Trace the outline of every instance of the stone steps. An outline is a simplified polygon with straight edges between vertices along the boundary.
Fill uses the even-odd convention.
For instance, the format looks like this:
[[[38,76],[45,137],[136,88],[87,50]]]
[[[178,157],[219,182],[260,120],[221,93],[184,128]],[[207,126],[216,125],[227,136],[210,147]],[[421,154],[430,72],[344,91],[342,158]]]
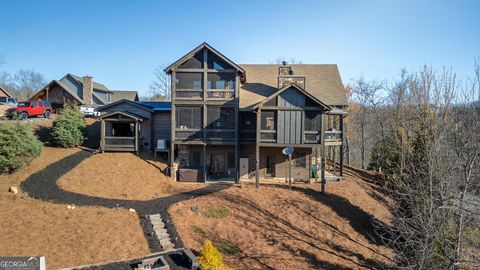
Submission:
[[[154,215],[149,215],[148,217],[152,225],[153,229],[162,249],[166,251],[175,249],[175,246],[171,241],[170,237],[166,228],[165,229],[165,224],[162,220],[160,214],[152,214]]]

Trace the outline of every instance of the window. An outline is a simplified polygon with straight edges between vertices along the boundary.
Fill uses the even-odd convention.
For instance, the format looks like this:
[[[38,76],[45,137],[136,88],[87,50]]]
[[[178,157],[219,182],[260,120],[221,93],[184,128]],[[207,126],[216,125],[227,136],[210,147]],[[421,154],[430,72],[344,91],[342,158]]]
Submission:
[[[308,131],[320,131],[321,129],[321,115],[320,111],[305,111],[305,130]]]
[[[6,103],[7,101],[7,97],[0,97],[0,102],[2,103]]]
[[[207,128],[212,129],[234,129],[235,125],[235,111],[233,107],[226,107],[208,106],[207,117],[208,124]]]
[[[235,90],[235,74],[231,73],[210,73],[208,74],[207,87],[208,89],[229,90]]]
[[[228,153],[227,156],[227,167],[230,168],[234,168],[235,166],[235,154],[233,153]]]
[[[112,136],[117,137],[133,137],[134,135],[134,125],[133,123],[119,122],[112,122],[112,128],[111,132]]]
[[[38,102],[32,102],[32,106],[30,107],[35,108],[38,106],[37,103]]]
[[[202,50],[198,52],[194,55],[194,56],[180,65],[179,68],[188,69],[202,69],[203,67],[203,50]]]
[[[202,108],[200,107],[189,106],[181,107],[180,106],[176,108],[176,128],[181,129],[201,129],[202,127]]]
[[[201,156],[200,152],[192,152],[192,159],[191,157],[192,162],[191,166],[194,167],[200,167],[201,165]]]
[[[264,130],[275,130],[275,112],[271,111],[262,111],[261,120],[261,129]]]
[[[296,153],[295,156],[295,166],[300,168],[305,168],[306,166],[306,155],[303,153]]]
[[[185,73],[179,72],[175,74],[175,85],[176,89],[202,89],[203,87],[202,73]]]
[[[44,101],[44,106],[51,106],[51,105],[50,101]]]
[[[210,51],[208,51],[207,56],[207,63],[208,69],[212,69],[221,70],[229,69],[233,68],[230,65],[215,54]]]

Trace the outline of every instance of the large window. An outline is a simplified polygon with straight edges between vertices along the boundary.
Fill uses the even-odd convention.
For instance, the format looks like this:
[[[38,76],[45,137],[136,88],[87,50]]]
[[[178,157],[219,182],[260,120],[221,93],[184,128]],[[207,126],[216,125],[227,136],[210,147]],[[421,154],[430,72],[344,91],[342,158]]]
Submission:
[[[210,51],[208,51],[207,56],[207,64],[209,69],[223,70],[232,68],[230,65]]]
[[[321,129],[321,113],[318,111],[305,111],[305,130],[308,131],[320,131]]]
[[[231,73],[209,73],[208,76],[207,87],[208,89],[229,90],[235,90],[235,74]]]
[[[194,56],[180,65],[179,68],[190,69],[202,69],[203,67],[203,50],[202,50],[198,52],[194,55]]]
[[[233,107],[227,107],[209,106],[208,109],[207,114],[208,128],[211,129],[234,129],[235,127],[235,112]]]
[[[187,89],[192,90],[190,89],[201,90],[203,87],[203,79],[202,81],[203,74],[201,73],[193,73],[177,72],[175,75],[175,80],[176,78],[175,85],[176,89]]]
[[[264,130],[274,130],[276,129],[275,120],[275,112],[273,111],[262,111],[261,114],[261,129]]]
[[[202,108],[200,107],[188,106],[179,106],[177,107],[176,108],[176,128],[181,129],[201,129],[202,127]]]

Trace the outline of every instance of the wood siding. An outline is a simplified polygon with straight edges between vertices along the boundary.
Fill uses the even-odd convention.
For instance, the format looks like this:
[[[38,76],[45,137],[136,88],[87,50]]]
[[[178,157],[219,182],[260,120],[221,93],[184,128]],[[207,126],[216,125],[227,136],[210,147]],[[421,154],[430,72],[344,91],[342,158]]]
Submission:
[[[295,110],[279,110],[277,115],[278,119],[277,128],[277,143],[284,144],[301,144],[303,140],[302,138],[303,130],[303,111]],[[299,91],[293,88],[291,88],[282,93],[278,97],[278,106],[283,107],[301,107],[305,106],[305,95]]]
[[[165,139],[169,142],[171,139],[171,127],[172,129],[170,111],[166,111],[168,112],[153,112],[152,126],[153,138],[152,142],[153,144],[153,149],[154,147],[155,149],[157,140],[161,139]],[[169,147],[168,143],[166,147]]]

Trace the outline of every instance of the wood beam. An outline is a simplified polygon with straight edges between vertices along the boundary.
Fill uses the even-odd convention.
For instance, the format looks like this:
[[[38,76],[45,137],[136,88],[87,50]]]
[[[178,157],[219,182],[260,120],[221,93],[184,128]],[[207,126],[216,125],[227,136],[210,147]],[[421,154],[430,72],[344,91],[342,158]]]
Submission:
[[[256,157],[255,155],[256,161],[256,171],[255,175],[256,179],[256,188],[259,188],[259,177],[260,163],[259,165],[260,159],[260,139],[261,119],[261,109],[258,109],[256,117]]]
[[[340,176],[343,176],[343,172],[344,154],[344,116],[340,115],[340,128],[341,132],[342,132],[340,136],[341,136],[341,142],[342,142],[340,146]]]

